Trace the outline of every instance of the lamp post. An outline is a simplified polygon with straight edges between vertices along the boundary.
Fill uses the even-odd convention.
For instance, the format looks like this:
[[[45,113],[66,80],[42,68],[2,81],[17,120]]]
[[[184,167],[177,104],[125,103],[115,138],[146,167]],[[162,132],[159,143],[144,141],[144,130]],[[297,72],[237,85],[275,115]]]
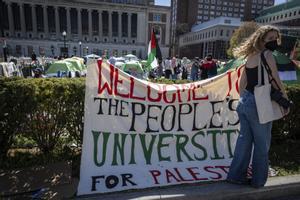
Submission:
[[[81,48],[82,43],[83,42],[79,41],[79,51],[80,57],[82,57]]]
[[[66,31],[63,31],[62,33],[64,40],[64,58],[66,55],[66,33],[67,35]]]

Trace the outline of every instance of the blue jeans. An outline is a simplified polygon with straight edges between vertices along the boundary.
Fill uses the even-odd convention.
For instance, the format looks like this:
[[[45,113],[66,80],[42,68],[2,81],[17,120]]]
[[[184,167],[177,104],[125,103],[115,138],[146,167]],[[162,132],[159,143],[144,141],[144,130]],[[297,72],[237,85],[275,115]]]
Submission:
[[[198,76],[198,69],[192,68],[191,71],[191,80],[196,81],[199,79]]]
[[[268,174],[268,161],[269,163],[268,154],[271,140],[271,136],[272,122],[264,124],[260,124],[259,122],[255,100],[255,98],[253,94],[246,90],[245,90],[241,96],[237,108],[237,112],[239,117],[240,123],[240,133],[236,145],[233,159],[232,161],[227,179],[230,181],[233,181],[243,183],[247,183],[247,171],[251,158],[252,151],[252,147],[254,147],[252,159],[252,176],[251,185],[255,187],[260,187],[264,186],[267,180]]]

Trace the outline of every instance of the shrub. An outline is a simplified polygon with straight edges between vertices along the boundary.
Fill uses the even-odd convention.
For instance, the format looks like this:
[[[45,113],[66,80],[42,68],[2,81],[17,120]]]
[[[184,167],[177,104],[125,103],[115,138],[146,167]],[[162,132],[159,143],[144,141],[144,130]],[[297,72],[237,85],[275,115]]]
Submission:
[[[58,145],[62,145],[60,141],[64,141],[69,144],[70,141],[75,142],[77,146],[81,146],[82,142],[83,131],[84,101],[85,79],[27,79],[17,78],[15,79],[0,79],[0,157],[5,156],[12,143],[15,136],[20,134],[24,137],[29,139],[35,143],[43,153],[47,154],[52,152]],[[273,137],[277,143],[286,140],[300,140],[298,133],[300,129],[300,85],[290,85],[286,86],[289,97],[295,104],[289,115],[283,119],[273,123]],[[170,84],[175,83],[184,83],[190,81],[184,80],[175,80],[159,79],[157,80],[152,80],[153,82]]]
[[[0,96],[1,110],[5,110],[1,114],[0,120],[1,128],[1,145],[3,142],[6,146],[1,153],[5,155],[12,142],[12,138],[17,134],[22,134],[26,137],[32,138],[37,144],[39,148],[43,153],[47,154],[53,151],[59,139],[63,135],[70,135],[80,141],[80,135],[82,135],[82,126],[78,122],[80,117],[82,125],[83,108],[84,84],[83,79],[20,79],[16,80],[2,80],[3,86],[1,89]],[[77,114],[79,116],[73,116]]]

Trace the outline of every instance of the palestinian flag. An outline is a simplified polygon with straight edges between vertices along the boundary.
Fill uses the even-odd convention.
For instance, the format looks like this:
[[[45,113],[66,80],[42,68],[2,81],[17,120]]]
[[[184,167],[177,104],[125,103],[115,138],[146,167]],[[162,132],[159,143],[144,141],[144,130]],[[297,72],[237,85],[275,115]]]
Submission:
[[[156,36],[153,29],[152,30],[151,35],[151,39],[149,43],[148,50],[148,54],[147,65],[147,71],[151,71],[150,70],[155,68],[158,67],[158,60],[162,60],[162,57],[160,49],[157,41]]]
[[[279,76],[281,80],[286,81],[292,81],[297,80],[297,73],[296,68],[297,68],[294,62],[288,57],[282,53],[278,51],[275,50],[273,53],[277,66]]]

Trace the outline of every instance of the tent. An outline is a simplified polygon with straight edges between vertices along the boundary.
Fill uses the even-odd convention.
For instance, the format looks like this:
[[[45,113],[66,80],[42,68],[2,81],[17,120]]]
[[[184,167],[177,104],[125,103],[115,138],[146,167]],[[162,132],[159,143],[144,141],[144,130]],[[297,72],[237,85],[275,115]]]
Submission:
[[[123,68],[122,70],[133,76],[138,78],[142,78],[144,73],[144,72],[140,63],[136,61],[129,61],[124,64],[123,63]]]
[[[22,76],[21,72],[17,66],[12,62],[1,62],[0,65],[0,77],[2,76],[7,77],[18,76]]]
[[[46,72],[47,75],[52,76],[56,76],[58,71],[63,72],[74,72],[79,70],[75,67],[77,66],[72,65],[72,63],[62,60],[63,61],[57,61],[50,65],[49,69]]]
[[[120,69],[123,69],[124,65],[124,62],[120,62],[119,61],[115,62],[114,66]]]
[[[125,60],[128,61],[138,61],[138,60],[137,56],[136,56],[132,54],[127,54],[129,55],[124,56]]]
[[[84,64],[80,62],[80,60],[72,58],[66,58],[68,59],[64,59],[64,61],[69,62],[78,70],[76,71],[81,71],[85,70],[85,68]]]
[[[79,57],[74,56],[71,58],[77,60],[82,64],[84,64],[84,59]]]
[[[237,59],[232,59],[230,60],[218,69],[218,74],[221,74],[231,69],[234,69],[246,63],[244,62],[247,60],[239,58]]]
[[[86,57],[84,58],[91,59],[98,59],[101,57],[95,54],[90,54],[83,57]]]

